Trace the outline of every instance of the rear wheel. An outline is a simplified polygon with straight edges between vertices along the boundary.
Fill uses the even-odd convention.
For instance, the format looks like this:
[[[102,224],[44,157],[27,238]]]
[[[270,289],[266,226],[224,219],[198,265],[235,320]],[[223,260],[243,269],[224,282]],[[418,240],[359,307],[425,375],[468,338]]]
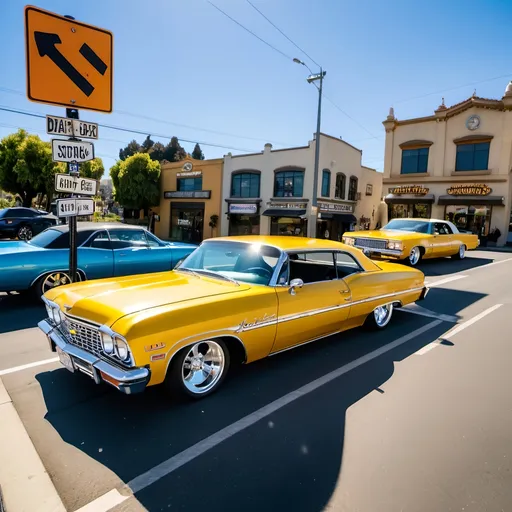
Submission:
[[[381,306],[376,307],[372,313],[367,317],[366,322],[366,326],[372,329],[378,330],[383,329],[388,325],[391,320],[393,312],[393,304],[386,304]]]
[[[457,260],[461,260],[465,258],[465,254],[466,248],[464,244],[461,244],[457,253],[454,255],[452,257]]]
[[[27,225],[23,225],[18,228],[17,235],[16,235],[18,239],[23,240],[31,240],[33,236],[33,232],[31,227]]]

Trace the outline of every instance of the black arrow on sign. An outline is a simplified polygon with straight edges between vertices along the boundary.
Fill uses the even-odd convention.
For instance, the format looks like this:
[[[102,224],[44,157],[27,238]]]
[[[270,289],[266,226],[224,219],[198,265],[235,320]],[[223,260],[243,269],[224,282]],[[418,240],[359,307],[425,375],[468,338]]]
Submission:
[[[38,49],[39,54],[41,57],[48,56],[73,82],[82,92],[88,96],[90,96],[94,90],[94,88],[76,69],[56,47],[57,44],[61,44],[61,40],[58,34],[41,32],[34,32],[35,41]]]

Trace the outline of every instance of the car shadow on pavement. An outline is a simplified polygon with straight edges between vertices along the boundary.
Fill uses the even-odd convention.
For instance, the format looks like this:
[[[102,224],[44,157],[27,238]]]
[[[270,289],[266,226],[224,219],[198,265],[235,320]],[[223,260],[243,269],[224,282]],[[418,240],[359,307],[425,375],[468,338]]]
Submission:
[[[0,293],[0,334],[6,333],[29,328],[37,327],[37,323],[44,318],[46,312],[42,302],[39,302],[28,294],[19,294],[15,293],[11,294]]]
[[[217,393],[200,401],[180,403],[168,398],[160,388],[150,388],[142,395],[126,396],[106,386],[97,386],[84,375],[74,375],[63,369],[37,374],[48,413],[45,417],[64,441],[113,472],[125,483],[253,412],[342,366],[349,364],[435,320],[399,311],[387,330],[376,332],[357,329],[234,370]],[[271,511],[317,512],[324,509],[339,482],[343,459],[346,413],[349,408],[374,391],[380,395],[387,393],[385,383],[393,376],[396,364],[443,335],[453,325],[443,322],[393,349],[353,369],[269,415],[134,495],[147,510],[204,510],[228,512]],[[61,496],[69,492],[68,474],[84,472],[84,468],[75,466],[79,458],[49,463],[42,458]],[[481,299],[482,294],[449,290],[452,299],[464,307]],[[437,350],[455,350],[454,344],[443,346]],[[88,471],[89,486],[94,480],[94,471]],[[78,497],[72,509],[85,505]],[[448,290],[436,290],[440,296]]]
[[[472,256],[461,260],[454,260],[450,258],[445,258],[424,260],[416,267],[420,270],[428,277],[433,276],[438,276],[452,274],[465,271],[483,266],[492,263],[497,260],[490,258],[474,257]]]

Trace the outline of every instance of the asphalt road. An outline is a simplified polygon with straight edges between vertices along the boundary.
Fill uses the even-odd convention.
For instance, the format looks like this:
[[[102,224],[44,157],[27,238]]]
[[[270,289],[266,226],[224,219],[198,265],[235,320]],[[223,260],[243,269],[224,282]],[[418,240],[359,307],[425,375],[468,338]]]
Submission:
[[[26,368],[22,366],[55,358],[35,324],[45,313],[38,304],[27,304],[23,296],[0,296],[0,375],[68,511],[75,511],[92,502],[95,510],[135,511],[142,510],[280,511],[421,512],[461,510],[491,512],[512,510],[512,408],[511,404],[512,254],[474,251],[463,261],[441,260],[424,262],[421,267],[433,289],[416,313],[399,311],[386,331],[373,333],[357,329],[241,368],[228,378],[219,393],[196,403],[173,403],[159,389],[149,389],[145,394],[128,397],[81,376],[72,375],[53,361]],[[124,486],[137,490],[132,497]]]

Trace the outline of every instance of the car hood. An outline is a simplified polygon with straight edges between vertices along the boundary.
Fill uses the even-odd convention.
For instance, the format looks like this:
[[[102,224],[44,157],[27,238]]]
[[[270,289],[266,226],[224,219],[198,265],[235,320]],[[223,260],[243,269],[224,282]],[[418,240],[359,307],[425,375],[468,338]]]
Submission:
[[[14,254],[22,252],[34,252],[43,250],[42,248],[31,244],[24,241],[0,241],[0,256],[3,255]]]
[[[202,276],[198,277],[178,272],[168,271],[167,272],[139,275],[93,281],[60,287],[46,293],[45,297],[56,302],[62,310],[72,316],[78,317],[93,322],[110,326],[121,318],[127,315],[162,306],[177,305],[184,302],[196,299],[209,298],[230,293],[238,293],[246,290],[250,287],[244,283],[237,284],[230,282]]]
[[[424,236],[420,233],[397,230],[381,230],[363,231],[358,231],[346,233],[342,236],[345,236],[355,238],[366,238],[389,239],[393,239],[397,240],[419,236]]]

